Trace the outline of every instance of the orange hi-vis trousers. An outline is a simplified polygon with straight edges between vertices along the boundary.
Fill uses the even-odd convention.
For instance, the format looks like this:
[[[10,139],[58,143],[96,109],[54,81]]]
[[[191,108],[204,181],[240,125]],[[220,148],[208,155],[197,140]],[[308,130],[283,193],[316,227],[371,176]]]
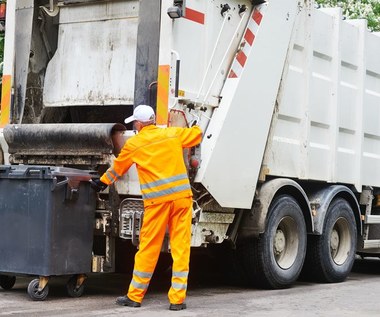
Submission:
[[[135,256],[135,261],[133,274],[127,296],[132,300],[141,303],[147,290],[159,256],[167,226],[169,231],[171,252],[173,261],[171,287],[168,293],[168,297],[171,304],[180,304],[184,302],[186,295],[190,253],[191,237],[192,201],[192,197],[187,197],[171,201],[145,207],[142,227],[140,233],[140,240],[139,249]]]

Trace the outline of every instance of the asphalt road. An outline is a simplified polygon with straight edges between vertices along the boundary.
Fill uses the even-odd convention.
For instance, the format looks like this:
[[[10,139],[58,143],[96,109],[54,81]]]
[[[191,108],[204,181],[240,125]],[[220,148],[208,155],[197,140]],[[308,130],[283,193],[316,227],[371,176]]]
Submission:
[[[68,298],[65,287],[67,279],[62,277],[51,278],[49,285],[49,294],[46,300],[42,302],[35,302],[30,299],[26,291],[28,284],[32,278],[26,277],[19,277],[13,289],[7,291],[0,289],[0,316],[138,316],[195,316],[199,317],[244,316],[277,316],[281,317],[330,316],[380,316],[380,259],[356,260],[353,271],[345,283],[333,284],[318,284],[299,281],[292,288],[283,290],[264,290],[225,286],[221,275],[216,274],[217,270],[204,270],[201,262],[191,269],[193,273],[189,282],[187,305],[187,310],[176,312],[169,311],[166,292],[169,286],[169,276],[166,272],[158,276],[154,276],[141,308],[120,307],[114,304],[115,298],[122,294],[130,279],[130,274],[91,274],[86,282],[86,290],[81,298]]]

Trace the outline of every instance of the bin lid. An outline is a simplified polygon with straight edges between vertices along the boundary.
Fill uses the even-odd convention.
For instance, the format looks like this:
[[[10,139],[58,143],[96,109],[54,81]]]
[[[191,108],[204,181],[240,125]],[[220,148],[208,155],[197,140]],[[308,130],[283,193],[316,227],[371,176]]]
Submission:
[[[58,177],[66,177],[73,180],[82,181],[87,181],[98,176],[97,171],[87,170],[82,170],[73,168],[52,166],[26,165],[0,165],[0,178],[13,178],[22,179],[26,178],[37,179],[52,179]]]
[[[67,178],[83,181],[87,181],[91,179],[92,178],[97,178],[99,174],[95,171],[91,170],[82,170],[73,168],[63,167],[53,167],[52,174],[54,176],[60,176],[69,177]]]

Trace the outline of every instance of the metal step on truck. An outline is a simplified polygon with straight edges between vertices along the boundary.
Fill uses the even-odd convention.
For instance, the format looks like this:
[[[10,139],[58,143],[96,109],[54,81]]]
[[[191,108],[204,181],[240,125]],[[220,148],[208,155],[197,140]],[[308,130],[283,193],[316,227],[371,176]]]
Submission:
[[[312,0],[121,0],[17,0],[7,2],[5,54],[1,110],[1,141],[4,163],[13,164],[60,166],[105,172],[127,138],[134,134],[133,127],[120,124],[140,104],[148,104],[156,108],[158,126],[183,126],[200,125],[204,132],[201,145],[184,152],[194,195],[192,246],[198,248],[226,245],[234,249],[234,264],[228,269],[241,274],[246,282],[266,288],[285,288],[291,286],[301,274],[310,279],[323,282],[342,282],[349,276],[356,254],[378,256],[380,251],[380,58],[380,34],[368,32],[366,20],[345,20],[340,8],[318,9]],[[136,170],[131,170],[121,181],[98,196],[94,233],[103,246],[94,251],[92,269],[95,273],[115,271],[115,241],[128,238],[137,247],[143,212],[141,196]],[[163,251],[171,252],[167,238],[163,245]]]

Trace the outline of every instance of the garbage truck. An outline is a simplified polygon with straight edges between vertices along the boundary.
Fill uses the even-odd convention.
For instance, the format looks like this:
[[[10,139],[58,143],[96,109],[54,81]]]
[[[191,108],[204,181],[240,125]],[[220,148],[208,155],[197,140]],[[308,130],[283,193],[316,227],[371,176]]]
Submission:
[[[5,53],[1,110],[1,145],[4,164],[43,165],[94,170],[100,175],[108,168],[126,140],[135,134],[132,124],[124,125],[123,121],[139,103],[151,105],[156,111],[156,123],[159,127],[200,125],[204,133],[200,146],[183,151],[193,192],[192,248],[206,251],[223,244],[233,250],[229,272],[240,274],[248,284],[273,289],[291,287],[301,274],[318,282],[343,282],[350,273],[356,256],[378,256],[380,251],[380,61],[380,35],[367,30],[367,21],[344,19],[341,8],[320,8],[311,0],[26,0],[7,1]],[[128,240],[137,247],[143,217],[143,207],[136,169],[132,169],[114,185],[99,194],[96,206],[92,263],[92,272],[113,272],[115,268],[115,241]],[[170,252],[170,237],[165,237],[162,252]]]

